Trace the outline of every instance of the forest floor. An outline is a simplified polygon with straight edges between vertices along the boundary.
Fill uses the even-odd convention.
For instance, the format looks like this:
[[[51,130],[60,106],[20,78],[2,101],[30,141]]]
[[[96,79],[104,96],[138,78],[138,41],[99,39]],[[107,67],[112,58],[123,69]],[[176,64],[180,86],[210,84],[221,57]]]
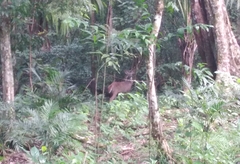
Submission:
[[[136,129],[134,129],[134,133],[131,139],[129,139],[123,136],[119,135],[115,135],[114,141],[111,145],[111,148],[115,150],[116,153],[109,153],[106,151],[101,151],[105,149],[107,145],[100,145],[100,152],[101,156],[98,158],[98,162],[96,163],[105,163],[113,158],[117,158],[116,157],[122,161],[126,161],[128,163],[133,163],[129,161],[134,161],[140,164],[144,164],[144,161],[150,160],[149,159],[150,154],[148,154],[149,144],[150,144],[149,139],[150,138],[149,133],[149,128],[148,126],[145,126],[141,127],[136,127]],[[15,152],[11,150],[6,154],[5,155],[4,159],[0,164],[33,164],[27,155],[23,152]],[[172,113],[168,111],[170,113],[166,113],[163,117],[163,131],[167,134],[166,138],[171,139],[177,126],[177,122],[175,118],[171,117]],[[85,147],[86,149],[90,146],[86,146],[89,143],[85,143]],[[92,132],[93,127],[89,128]],[[94,145],[93,144],[93,140],[90,144]],[[176,112],[176,110],[173,111]]]
[[[129,138],[131,139],[125,137],[119,133],[116,133],[116,137],[113,140],[117,141],[115,143],[111,145],[111,149],[116,150],[117,150],[116,153],[112,153],[104,152],[98,160],[98,163],[106,163],[113,158],[115,158],[119,159],[125,163],[133,163],[142,164],[149,163],[149,160],[152,155],[153,158],[156,154],[156,143],[153,141],[151,136],[149,132],[149,125],[143,126],[135,127],[134,131],[135,132],[130,134],[133,135]],[[175,129],[176,131],[178,124],[177,120],[175,116],[179,114],[179,113],[184,114],[185,110],[175,109],[171,110],[166,110],[162,116],[162,126],[165,137],[168,142],[174,138]],[[148,120],[147,116],[145,120]]]
[[[155,155],[156,146],[153,146],[154,142],[153,142],[149,133],[149,129],[148,125],[136,127],[134,127],[133,132],[129,138],[121,134],[128,133],[127,128],[123,126],[122,129],[125,132],[120,132],[116,131],[114,138],[108,138],[104,135],[105,139],[110,141],[106,144],[101,142],[99,145],[98,153],[101,154],[98,158],[97,163],[108,163],[108,161],[119,163],[119,161],[126,163],[133,163],[142,164],[149,163],[150,157]],[[185,109],[174,109],[170,110],[167,110],[162,113],[162,124],[163,130],[165,137],[170,144],[173,139],[178,125],[178,118],[188,113],[189,111]],[[33,164],[26,154],[22,152],[12,152],[6,155],[4,161],[0,162],[0,164]],[[93,148],[94,145],[94,136],[92,136],[90,143]],[[240,119],[240,115],[235,117],[238,117],[229,121],[233,122]],[[89,148],[89,143],[84,143],[85,147],[87,152]],[[93,132],[93,126],[89,125],[89,130]],[[127,122],[122,122],[123,125],[127,125]],[[146,119],[147,121],[147,116]]]

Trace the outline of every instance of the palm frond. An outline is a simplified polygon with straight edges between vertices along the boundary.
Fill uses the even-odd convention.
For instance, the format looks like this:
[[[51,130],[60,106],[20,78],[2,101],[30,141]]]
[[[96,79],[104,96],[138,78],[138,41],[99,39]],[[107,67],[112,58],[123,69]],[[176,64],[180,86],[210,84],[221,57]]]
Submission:
[[[83,132],[87,132],[86,127],[84,126],[79,126],[81,122],[86,122],[87,118],[87,114],[81,113],[78,115],[73,112],[68,112],[67,110],[63,110],[59,107],[58,103],[51,100],[47,100],[39,109],[35,109],[23,108],[21,111],[19,119],[15,120],[13,128],[9,132],[4,135],[5,143],[11,143],[16,149],[20,150],[20,148],[25,147],[30,144],[30,148],[34,145],[39,146],[45,145],[53,151],[58,147],[64,143],[72,139],[71,135],[75,132],[79,131]],[[35,145],[40,143],[42,145]]]

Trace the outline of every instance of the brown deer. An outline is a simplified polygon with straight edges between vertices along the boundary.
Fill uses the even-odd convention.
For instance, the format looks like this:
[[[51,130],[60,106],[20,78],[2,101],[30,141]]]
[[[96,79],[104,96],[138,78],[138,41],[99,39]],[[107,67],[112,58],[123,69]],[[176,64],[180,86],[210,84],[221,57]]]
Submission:
[[[130,91],[132,87],[133,83],[132,77],[134,73],[134,71],[132,70],[125,70],[125,74],[126,74],[124,81],[118,82],[112,82],[107,88],[107,93],[111,95],[110,100],[110,102],[115,99],[119,92],[120,93],[125,93]]]

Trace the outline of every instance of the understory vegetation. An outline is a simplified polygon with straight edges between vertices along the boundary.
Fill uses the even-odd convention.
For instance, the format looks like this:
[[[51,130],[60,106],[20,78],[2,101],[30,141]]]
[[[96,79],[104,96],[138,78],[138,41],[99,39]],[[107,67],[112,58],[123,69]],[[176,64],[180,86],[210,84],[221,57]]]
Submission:
[[[14,149],[24,151],[31,160],[35,163],[60,163],[64,164],[69,163],[154,163],[158,161],[166,162],[166,159],[156,159],[155,157],[158,150],[149,132],[148,111],[146,96],[140,86],[136,84],[134,92],[126,94],[120,94],[117,99],[110,103],[105,102],[97,107],[101,114],[99,118],[100,120],[100,134],[95,134],[95,115],[96,105],[93,97],[87,89],[84,93],[78,90],[70,93],[66,92],[69,84],[67,80],[60,80],[66,78],[66,74],[52,70],[38,85],[45,85],[45,89],[36,89],[35,93],[25,90],[25,95],[19,95],[14,106],[1,104],[1,147],[1,154],[5,154]],[[201,76],[195,77],[201,85],[194,88],[189,88],[188,92],[183,93],[178,89],[174,89],[164,86],[158,96],[158,100],[162,117],[163,131],[173,150],[174,156],[178,163],[236,163],[239,159],[240,147],[239,106],[240,102],[239,98],[240,88],[237,82],[226,87],[234,91],[235,95],[229,95],[225,86],[218,84],[211,80],[206,72],[204,74],[205,69],[200,69],[196,72],[202,72]],[[9,108],[16,108],[16,120],[12,122],[2,117]],[[101,100],[101,94],[97,97]]]

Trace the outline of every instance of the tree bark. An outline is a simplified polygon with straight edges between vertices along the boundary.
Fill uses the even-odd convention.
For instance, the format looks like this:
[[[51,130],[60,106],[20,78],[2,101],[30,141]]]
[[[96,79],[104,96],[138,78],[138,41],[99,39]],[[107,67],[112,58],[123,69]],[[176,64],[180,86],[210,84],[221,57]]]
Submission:
[[[232,75],[240,77],[240,53],[239,46],[231,28],[231,26],[225,4],[224,0],[193,0],[192,3],[192,16],[195,24],[200,23],[209,24],[214,26],[214,28],[210,29],[209,28],[209,32],[200,29],[200,31],[195,31],[195,34],[198,46],[199,53],[204,61],[205,61],[213,74],[217,69],[218,73],[216,76],[217,81],[225,81],[226,75]]]
[[[14,100],[14,81],[13,74],[12,55],[11,49],[10,34],[10,23],[9,19],[6,18],[2,20],[0,28],[0,52],[1,56],[2,72],[2,79],[3,97],[3,101],[9,104],[11,104]],[[11,108],[9,112],[9,116],[12,119],[16,118],[15,117],[15,112],[13,108]]]
[[[165,139],[164,138],[162,130],[162,126],[161,119],[158,106],[156,91],[154,76],[155,76],[155,69],[156,57],[155,53],[156,45],[156,39],[159,33],[160,28],[162,19],[162,16],[164,8],[164,0],[157,0],[156,3],[156,13],[154,19],[153,26],[153,30],[151,34],[152,38],[151,39],[151,43],[148,48],[149,52],[149,57],[147,65],[147,69],[148,87],[148,96],[147,94],[148,100],[149,110],[149,114],[151,125],[151,131],[152,137],[156,140],[159,145],[158,146],[163,152],[169,160],[170,162],[172,159],[172,151],[170,151],[169,147]]]
[[[184,77],[190,86],[192,82],[192,70],[194,61],[194,57],[197,46],[194,35],[186,33],[182,39],[179,38],[179,46],[181,50],[182,54],[182,62],[183,68],[182,70]],[[188,87],[184,86],[183,85],[183,90],[186,91],[188,90]],[[188,66],[189,68],[189,70],[186,70],[185,66]]]
[[[96,79],[97,71],[97,58],[96,54],[92,54],[91,57],[91,78],[94,79],[95,79],[93,84],[91,84],[95,86],[92,88],[91,89],[91,93],[95,95],[96,97],[97,95],[97,85],[96,81],[99,79]],[[95,11],[93,10],[91,10],[90,13],[90,17],[91,25],[94,26],[96,21],[95,15]],[[93,53],[95,51],[94,48],[95,42],[92,48]],[[91,1],[92,3],[94,2],[92,1]]]
[[[217,76],[217,80],[220,81],[224,80],[225,76],[224,73],[225,74],[226,74],[232,75],[240,77],[240,53],[239,46],[231,28],[231,26],[226,8],[224,0],[208,0],[211,6],[214,18],[214,25],[215,37],[216,37],[215,41],[217,46],[217,50],[218,58],[217,57],[218,69],[216,69],[220,72]],[[223,72],[224,74],[220,74]]]
[[[211,28],[210,27],[208,31],[202,29],[196,30],[195,28],[194,33],[195,37],[198,47],[198,51],[201,58],[204,63],[206,63],[211,72],[214,76],[215,78],[215,72],[217,69],[217,64],[216,57],[217,55],[216,50],[216,46],[214,40],[213,29]],[[191,13],[193,24],[210,24],[210,13],[212,13],[206,9],[209,9],[209,4],[207,3],[203,0],[194,0],[192,1],[191,2]]]

